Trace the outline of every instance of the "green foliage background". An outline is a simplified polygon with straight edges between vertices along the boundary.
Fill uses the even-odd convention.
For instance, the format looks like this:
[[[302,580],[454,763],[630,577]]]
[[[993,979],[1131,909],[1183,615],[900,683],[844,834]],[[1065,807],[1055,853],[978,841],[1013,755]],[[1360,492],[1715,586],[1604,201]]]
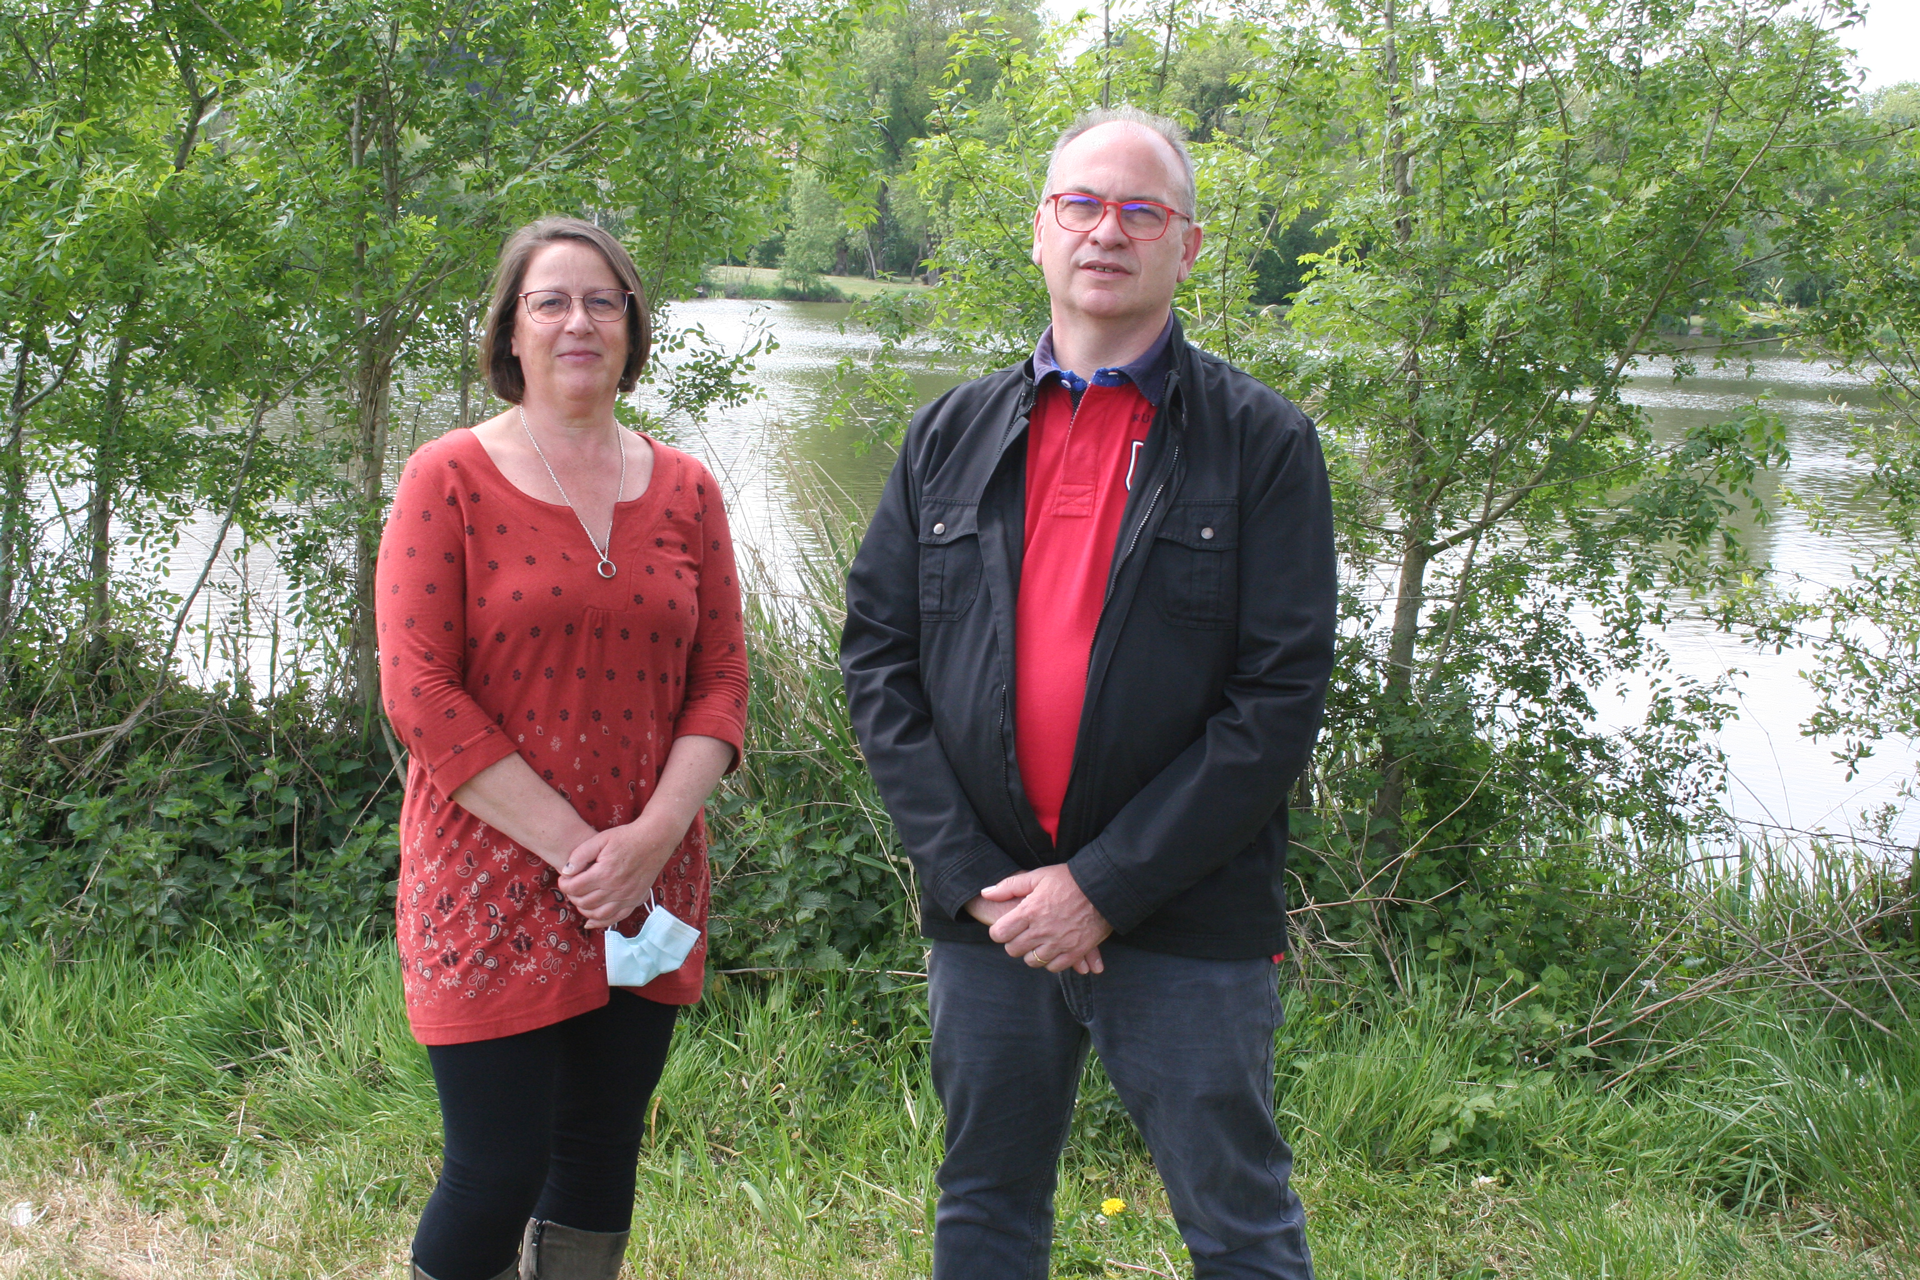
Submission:
[[[1905,547],[1874,549],[1855,584],[1816,599],[1777,594],[1734,533],[1736,516],[1766,517],[1755,479],[1787,461],[1781,425],[1764,407],[1660,442],[1621,390],[1637,359],[1717,360],[1748,340],[1781,339],[1881,377],[1895,415],[1862,431],[1868,488],[1910,518],[1916,437],[1912,93],[1859,100],[1839,44],[1853,15],[1843,4],[1761,14],[1734,2],[1484,0],[1411,14],[1392,4],[1254,0],[1213,9],[1137,6],[1050,24],[1019,3],[966,12],[923,0],[858,6],[657,0],[572,6],[311,0],[296,4],[35,6],[1,9],[0,359],[8,411],[0,451],[0,935],[66,948],[103,933],[167,951],[207,926],[309,946],[387,918],[400,752],[371,706],[370,561],[403,422],[429,392],[457,389],[462,423],[483,414],[470,352],[487,265],[511,226],[556,208],[599,219],[634,249],[657,317],[721,262],[774,266],[799,287],[835,270],[939,282],[864,305],[873,354],[843,368],[840,419],[881,442],[904,424],[909,344],[975,369],[1020,359],[1048,314],[1027,250],[1049,144],[1080,109],[1122,101],[1173,114],[1191,130],[1207,245],[1177,304],[1190,336],[1286,390],[1319,420],[1335,473],[1344,568],[1342,649],[1323,752],[1296,796],[1298,926],[1310,978],[1410,992],[1427,962],[1495,989],[1606,999],[1650,965],[1681,964],[1648,921],[1690,918],[1694,856],[1715,840],[1723,691],[1670,676],[1650,634],[1680,600],[1716,599],[1726,624],[1775,643],[1816,643],[1822,731],[1860,753],[1915,724],[1915,562]],[[910,873],[848,729],[832,653],[839,570],[854,536],[834,529],[840,551],[809,567],[808,600],[756,597],[750,758],[714,804],[718,968],[855,970],[880,988],[919,968]],[[295,601],[265,675],[247,667],[245,623],[195,624],[193,600],[150,585],[197,513],[219,517],[219,543],[273,552]],[[697,328],[664,333],[663,418],[622,411],[660,431],[746,397],[754,350],[721,352]],[[1654,689],[1641,726],[1603,733],[1589,691],[1631,673]],[[1911,892],[1912,868],[1869,859],[1847,873],[1864,902]],[[1908,954],[1912,916],[1870,909],[1859,937],[1872,955]],[[217,688],[183,681],[182,645],[231,659]]]
[[[1912,86],[1860,98],[1843,54],[1851,7],[1650,0],[1260,0],[1119,6],[1056,22],[1017,0],[969,11],[934,0],[604,0],[560,7],[513,0],[55,0],[0,4],[0,1139],[0,1178],[103,1158],[141,1212],[185,1216],[210,1239],[302,1239],[261,1274],[332,1274],[392,1252],[431,1184],[431,1074],[404,1029],[389,939],[401,756],[371,704],[367,585],[388,478],[429,395],[456,397],[460,424],[488,413],[471,357],[486,272],[506,231],[546,211],[593,217],[634,250],[657,320],[721,264],[774,268],[798,292],[844,272],[897,282],[850,318],[871,341],[841,368],[834,420],[868,446],[898,438],[924,354],[976,371],[1022,358],[1049,314],[1028,244],[1049,145],[1076,112],[1122,101],[1175,115],[1190,129],[1208,241],[1177,306],[1190,336],[1283,389],[1317,418],[1335,475],[1343,567],[1342,646],[1322,751],[1294,797],[1294,942],[1278,1104],[1316,1196],[1316,1237],[1360,1275],[1897,1275],[1920,1251],[1920,1100],[1911,1012],[1920,995],[1920,865],[1867,841],[1765,847],[1719,821],[1720,763],[1708,744],[1728,691],[1675,678],[1651,637],[1679,606],[1705,603],[1737,634],[1808,653],[1821,733],[1855,765],[1920,726],[1919,128]],[[859,531],[831,526],[810,562],[747,570],[753,683],[747,759],[711,804],[714,986],[680,1038],[643,1160],[650,1265],[722,1274],[909,1274],[923,1259],[936,1150],[912,874],[849,729],[835,658],[840,578]],[[1766,404],[1662,441],[1621,392],[1636,360],[1666,354],[1684,371],[1775,341],[1876,379],[1885,412],[1857,423],[1857,483],[1902,535],[1877,544],[1810,495],[1788,493],[1822,532],[1859,544],[1855,580],[1817,592],[1778,579],[1736,536],[1788,452]],[[1154,1196],[1152,1167],[1111,1085],[1095,1070],[1076,1114],[1056,1264],[1064,1275],[1150,1268],[1179,1245],[1164,1215],[1101,1216],[1102,1195]],[[748,397],[757,355],[663,323],[649,431],[671,432]],[[240,549],[271,555],[292,587],[285,617],[199,614],[162,568],[226,569]],[[1641,725],[1603,733],[1591,691],[1629,673],[1653,691]],[[306,1220],[243,1232],[249,1194],[305,1206]]]

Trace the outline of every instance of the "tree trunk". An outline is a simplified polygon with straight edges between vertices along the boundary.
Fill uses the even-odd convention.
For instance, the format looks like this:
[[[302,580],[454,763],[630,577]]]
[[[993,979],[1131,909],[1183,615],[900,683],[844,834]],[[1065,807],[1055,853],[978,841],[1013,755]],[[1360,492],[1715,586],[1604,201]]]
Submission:
[[[477,368],[478,346],[480,339],[480,330],[484,321],[484,302],[468,310],[467,334],[462,358],[459,397],[459,408],[456,427],[468,427],[473,425],[473,404],[472,391]]]
[[[1412,237],[1412,213],[1411,158],[1406,146],[1404,124],[1405,111],[1398,49],[1395,0],[1386,0],[1383,11],[1383,76],[1387,90],[1388,150],[1388,184],[1398,207],[1395,224],[1397,240],[1404,245]]]
[[[104,657],[112,610],[110,588],[111,521],[120,480],[121,454],[121,431],[125,421],[127,397],[126,376],[131,353],[133,324],[143,300],[143,290],[136,289],[121,315],[108,366],[100,433],[95,446],[88,507],[89,575],[89,602],[86,622],[89,666],[97,665]]]
[[[1170,63],[1171,46],[1176,30],[1177,0],[1169,0],[1166,18],[1162,57],[1157,76],[1155,91],[1156,110],[1162,109],[1166,81]]]
[[[96,442],[88,503],[89,593],[87,621],[89,667],[97,666],[104,656],[112,618],[110,583],[111,528],[124,452],[121,437],[127,410],[126,382],[136,320],[143,306],[145,288],[136,286],[121,315],[108,366],[100,433]],[[188,99],[172,164],[176,173],[184,170],[200,137],[200,120],[217,93],[202,93],[190,55],[182,50],[175,60]]]
[[[1103,72],[1100,103],[1102,109],[1111,108],[1110,92],[1112,65],[1111,0],[1103,0]]]
[[[355,700],[368,727],[377,723],[380,715],[376,628],[374,618],[374,580],[381,523],[385,462],[388,446],[391,377],[395,353],[374,336],[364,340],[353,386],[353,401],[356,411],[355,484],[357,504],[354,541],[354,597],[351,636],[351,650]]]
[[[1381,735],[1381,782],[1375,796],[1371,827],[1388,856],[1396,856],[1402,848],[1401,829],[1407,790],[1407,757],[1410,745],[1389,727],[1407,723],[1414,713],[1414,670],[1418,647],[1420,615],[1425,603],[1424,579],[1432,554],[1425,527],[1410,526],[1404,536],[1381,711],[1389,726]],[[1382,72],[1387,94],[1387,172],[1382,176],[1396,207],[1396,239],[1405,246],[1413,237],[1411,166],[1403,125],[1404,109],[1396,34],[1395,0],[1386,0],[1383,10]],[[1414,413],[1423,388],[1418,346],[1409,349],[1401,368],[1407,384],[1408,465],[1418,473],[1427,450]]]
[[[0,495],[0,652],[4,649],[13,628],[16,614],[15,591],[25,560],[22,532],[27,524],[24,459],[24,425],[27,404],[26,381],[32,337],[21,339],[9,407],[9,428],[4,457],[4,493]]]
[[[1424,579],[1432,555],[1426,543],[1410,538],[1404,548],[1399,572],[1381,715],[1389,721],[1407,722],[1416,712],[1412,690],[1421,612],[1425,602]],[[1375,797],[1373,824],[1391,855],[1401,848],[1399,827],[1406,797],[1406,743],[1391,731],[1382,734],[1382,780]]]

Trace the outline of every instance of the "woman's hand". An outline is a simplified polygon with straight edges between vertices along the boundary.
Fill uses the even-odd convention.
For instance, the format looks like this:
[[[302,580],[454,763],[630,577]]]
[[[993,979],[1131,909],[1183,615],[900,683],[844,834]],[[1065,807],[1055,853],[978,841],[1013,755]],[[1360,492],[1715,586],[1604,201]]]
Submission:
[[[632,823],[598,832],[575,848],[563,869],[557,885],[578,910],[589,928],[606,929],[618,924],[647,898],[657,878],[684,838],[688,824],[657,818],[650,808]]]
[[[676,738],[651,799],[632,823],[593,834],[577,845],[563,864],[559,888],[581,911],[589,928],[610,928],[641,904],[736,753],[731,745],[716,738],[691,734]]]

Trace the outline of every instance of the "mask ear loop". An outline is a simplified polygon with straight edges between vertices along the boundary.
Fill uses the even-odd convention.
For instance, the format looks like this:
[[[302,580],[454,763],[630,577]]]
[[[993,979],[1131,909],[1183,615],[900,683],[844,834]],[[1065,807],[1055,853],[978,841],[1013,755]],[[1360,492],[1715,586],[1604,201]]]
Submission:
[[[648,911],[649,918],[653,911],[658,905],[654,889],[650,888],[648,900],[646,904]],[[610,927],[609,932],[618,933],[618,924]]]

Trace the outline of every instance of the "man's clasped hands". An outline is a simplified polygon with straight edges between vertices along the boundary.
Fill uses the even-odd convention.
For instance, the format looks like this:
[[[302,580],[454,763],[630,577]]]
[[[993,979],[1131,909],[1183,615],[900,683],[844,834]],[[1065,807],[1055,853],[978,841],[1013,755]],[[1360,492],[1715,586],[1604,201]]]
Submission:
[[[1083,974],[1104,972],[1099,946],[1112,932],[1111,926],[1083,893],[1066,865],[1056,864],[1012,875],[986,888],[966,905],[968,913],[988,926],[991,939],[1003,945],[1009,954],[1033,967],[1059,973],[1069,968]]]

